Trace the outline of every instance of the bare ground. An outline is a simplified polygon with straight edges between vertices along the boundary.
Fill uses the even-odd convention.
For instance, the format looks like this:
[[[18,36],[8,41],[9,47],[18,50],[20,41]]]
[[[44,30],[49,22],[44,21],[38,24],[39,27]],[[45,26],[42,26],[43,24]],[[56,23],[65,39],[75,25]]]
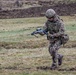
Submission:
[[[59,54],[60,53],[64,55],[63,62],[62,66],[61,66],[57,69],[53,71],[55,72],[51,71],[50,66],[52,62],[51,59],[50,55],[48,51],[48,48],[44,47],[44,48],[28,49],[1,49],[0,54],[0,73],[1,75],[5,74],[3,75],[7,75],[14,74],[12,75],[16,74],[20,74],[21,73],[23,75],[22,73],[25,73],[30,74],[36,72],[41,74],[41,72],[48,72],[56,75],[56,72],[60,73],[62,73],[58,75],[64,74],[62,75],[67,75],[68,72],[68,74],[71,73],[73,75],[75,75],[76,73],[76,62],[75,64],[76,60],[75,61],[76,57],[76,53],[75,48],[62,48],[59,50]],[[65,74],[62,72],[66,72]]]
[[[47,40],[43,39],[41,40],[31,40],[23,42],[12,42],[14,43],[10,42],[0,42],[0,48],[11,49],[23,49],[27,48],[29,49],[32,48],[30,49],[35,48],[45,47],[46,45],[46,48],[49,44],[49,42]],[[68,41],[68,43],[61,47],[68,48],[76,48],[76,41]],[[42,41],[43,41],[43,42],[42,43]]]

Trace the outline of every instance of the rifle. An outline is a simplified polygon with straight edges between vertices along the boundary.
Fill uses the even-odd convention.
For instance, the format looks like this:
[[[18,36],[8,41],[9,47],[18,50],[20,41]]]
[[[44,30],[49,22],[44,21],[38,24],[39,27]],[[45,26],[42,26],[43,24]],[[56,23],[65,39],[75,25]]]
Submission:
[[[46,35],[47,35],[47,39],[49,40],[50,39],[54,39],[54,36],[47,32],[47,31],[40,28],[37,28],[36,31],[34,31],[30,34],[33,35],[38,38],[39,37],[34,34],[40,34],[41,36]],[[49,34],[51,35],[48,35]]]
[[[40,28],[37,28],[36,31],[34,31],[30,34],[33,35],[36,37],[38,37],[34,34],[38,34],[42,36],[42,35],[46,35],[49,34],[42,29]]]

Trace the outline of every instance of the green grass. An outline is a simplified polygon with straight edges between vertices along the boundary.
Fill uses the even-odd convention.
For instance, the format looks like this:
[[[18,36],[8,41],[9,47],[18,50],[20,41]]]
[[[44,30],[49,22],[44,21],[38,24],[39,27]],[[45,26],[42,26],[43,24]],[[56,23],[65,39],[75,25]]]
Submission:
[[[44,17],[40,17],[36,18],[28,18],[24,19],[26,18],[23,18],[19,19],[21,18],[17,19],[2,19],[4,20],[0,19],[0,27],[1,25],[0,32],[0,41],[6,41],[6,42],[10,40],[11,41],[15,41],[13,42],[18,41],[18,43],[21,39],[22,42],[27,39],[33,38],[35,38],[30,35],[32,31],[33,32],[37,27],[41,27],[44,26],[45,21],[46,23],[46,18]],[[76,23],[74,17],[72,18],[68,16],[69,17],[60,17],[64,20],[66,31],[67,32],[68,32],[71,37],[72,34],[70,33],[74,33],[76,30]],[[72,38],[71,39],[72,41]]]

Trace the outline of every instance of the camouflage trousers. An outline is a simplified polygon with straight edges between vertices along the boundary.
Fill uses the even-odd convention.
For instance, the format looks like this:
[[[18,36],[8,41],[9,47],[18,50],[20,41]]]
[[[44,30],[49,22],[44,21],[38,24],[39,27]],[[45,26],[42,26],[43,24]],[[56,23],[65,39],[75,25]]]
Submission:
[[[58,55],[58,51],[61,46],[61,41],[60,40],[56,40],[58,41],[51,42],[49,46],[49,52],[52,57],[52,59],[53,63],[51,63],[57,65],[58,61],[58,57],[59,58],[63,55],[59,54]]]

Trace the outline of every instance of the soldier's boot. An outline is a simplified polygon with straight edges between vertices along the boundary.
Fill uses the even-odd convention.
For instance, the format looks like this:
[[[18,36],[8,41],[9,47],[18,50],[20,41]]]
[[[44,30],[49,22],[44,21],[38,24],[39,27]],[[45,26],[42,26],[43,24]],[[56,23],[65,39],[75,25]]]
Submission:
[[[50,68],[52,70],[56,70],[58,68],[56,64],[52,64]]]
[[[57,62],[57,58],[54,56],[52,56],[53,63],[52,64],[50,69],[53,70],[57,69],[58,67]]]
[[[58,64],[59,66],[63,64],[62,63],[63,56],[61,55],[58,59]]]

